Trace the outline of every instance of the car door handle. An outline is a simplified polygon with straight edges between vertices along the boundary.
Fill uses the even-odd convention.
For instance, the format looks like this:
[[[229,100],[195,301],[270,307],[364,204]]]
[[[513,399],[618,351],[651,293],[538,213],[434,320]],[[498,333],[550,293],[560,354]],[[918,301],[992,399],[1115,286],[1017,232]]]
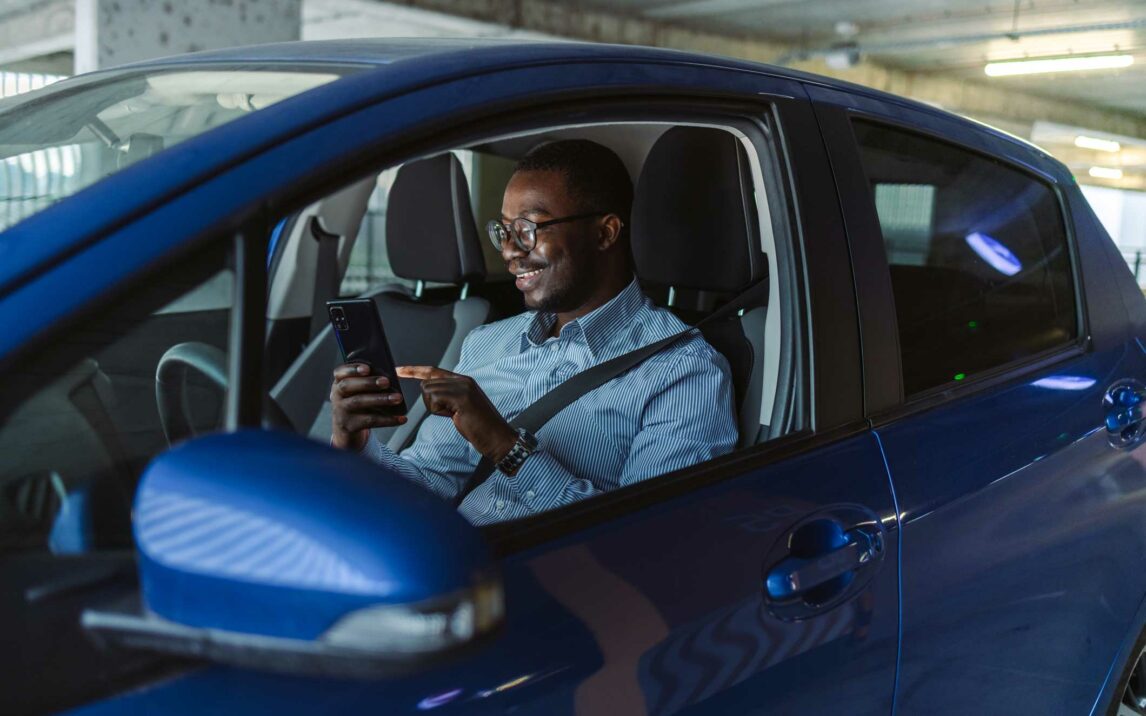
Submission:
[[[1105,423],[1110,443],[1115,447],[1126,448],[1134,447],[1142,440],[1146,423],[1146,387],[1134,380],[1123,380],[1114,384],[1105,392],[1104,399]]]
[[[882,537],[877,534],[870,534],[858,528],[845,533],[847,541],[843,545],[819,555],[807,558],[789,557],[772,568],[766,577],[766,588],[770,597],[777,600],[786,600],[801,596],[816,587],[858,569],[874,560],[882,550]]]

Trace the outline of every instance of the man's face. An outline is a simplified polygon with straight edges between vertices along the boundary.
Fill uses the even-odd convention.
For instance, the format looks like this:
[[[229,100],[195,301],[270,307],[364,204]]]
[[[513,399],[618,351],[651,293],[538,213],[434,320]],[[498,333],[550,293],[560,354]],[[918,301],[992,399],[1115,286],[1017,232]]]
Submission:
[[[536,246],[528,253],[520,250],[512,240],[503,243],[501,253],[508,270],[516,276],[516,287],[523,292],[526,307],[537,310],[558,313],[571,312],[583,305],[593,293],[598,279],[598,272],[594,270],[598,255],[596,248],[600,220],[591,218],[541,228],[536,231]],[[582,213],[586,207],[579,207],[568,194],[564,176],[558,171],[519,171],[512,176],[503,195],[502,221],[525,218],[538,223]]]

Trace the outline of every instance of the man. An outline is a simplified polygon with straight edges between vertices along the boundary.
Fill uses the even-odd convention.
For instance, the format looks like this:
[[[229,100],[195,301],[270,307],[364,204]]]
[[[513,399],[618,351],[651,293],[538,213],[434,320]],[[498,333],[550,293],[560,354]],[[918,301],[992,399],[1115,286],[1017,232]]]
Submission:
[[[730,452],[737,440],[730,373],[726,360],[697,334],[687,336],[566,407],[532,437],[506,422],[554,387],[585,369],[687,329],[685,324],[644,297],[634,277],[627,227],[634,192],[625,166],[610,149],[583,139],[542,144],[519,162],[504,192],[501,219],[489,222],[488,230],[530,311],[474,330],[466,337],[455,372],[427,366],[398,367],[399,376],[421,380],[422,396],[430,413],[412,445],[399,456],[371,438],[369,429],[403,424],[407,418],[382,415],[372,409],[397,403],[398,396],[386,393],[387,378],[368,376],[366,366],[348,364],[337,367],[331,392],[334,446],[364,452],[380,464],[448,499],[454,499],[483,455],[498,468],[458,506],[464,518],[477,525],[527,516]]]

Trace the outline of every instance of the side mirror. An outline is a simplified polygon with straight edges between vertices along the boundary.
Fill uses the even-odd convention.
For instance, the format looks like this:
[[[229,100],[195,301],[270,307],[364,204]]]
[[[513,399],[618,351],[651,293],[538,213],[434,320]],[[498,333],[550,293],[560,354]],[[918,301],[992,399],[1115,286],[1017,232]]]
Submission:
[[[310,674],[385,676],[424,667],[482,640],[501,626],[503,611],[502,583],[480,534],[447,504],[425,490],[358,457],[284,432],[245,431],[197,438],[163,454],[148,467],[137,492],[133,520],[138,553],[142,603],[115,611],[87,611],[83,618],[87,629],[115,644],[278,671]]]

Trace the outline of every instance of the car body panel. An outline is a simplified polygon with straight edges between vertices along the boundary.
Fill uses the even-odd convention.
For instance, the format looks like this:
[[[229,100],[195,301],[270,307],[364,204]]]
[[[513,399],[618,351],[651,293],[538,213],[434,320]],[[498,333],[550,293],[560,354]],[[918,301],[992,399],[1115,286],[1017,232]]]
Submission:
[[[887,714],[891,707],[898,634],[898,587],[895,508],[878,444],[867,432],[830,446],[756,470],[557,541],[510,556],[503,561],[508,621],[504,632],[469,659],[399,680],[370,682],[307,679],[215,668],[199,671],[73,712],[90,716],[115,713],[309,713],[372,708],[391,713],[414,713],[436,703],[443,713],[690,713],[819,713],[846,702],[850,713]],[[775,618],[762,601],[763,578],[778,543],[783,547],[787,531],[803,517],[839,505],[863,505],[885,525],[888,546],[862,592],[840,606],[793,622]]]
[[[1146,366],[1139,353],[1116,350],[1067,361],[1036,373],[1016,385],[949,404],[879,428],[903,511],[904,629],[899,707],[906,712],[964,713],[983,706],[982,695],[988,692],[1003,713],[1040,709],[1087,712],[1120,641],[1128,631],[1146,585],[1146,575],[1136,568],[1146,545],[1146,531],[1138,511],[1146,487],[1145,448],[1126,453],[1108,445],[1101,401],[1107,385],[1127,375],[1142,376]],[[1087,390],[1054,389],[1062,375],[1094,382]]]

